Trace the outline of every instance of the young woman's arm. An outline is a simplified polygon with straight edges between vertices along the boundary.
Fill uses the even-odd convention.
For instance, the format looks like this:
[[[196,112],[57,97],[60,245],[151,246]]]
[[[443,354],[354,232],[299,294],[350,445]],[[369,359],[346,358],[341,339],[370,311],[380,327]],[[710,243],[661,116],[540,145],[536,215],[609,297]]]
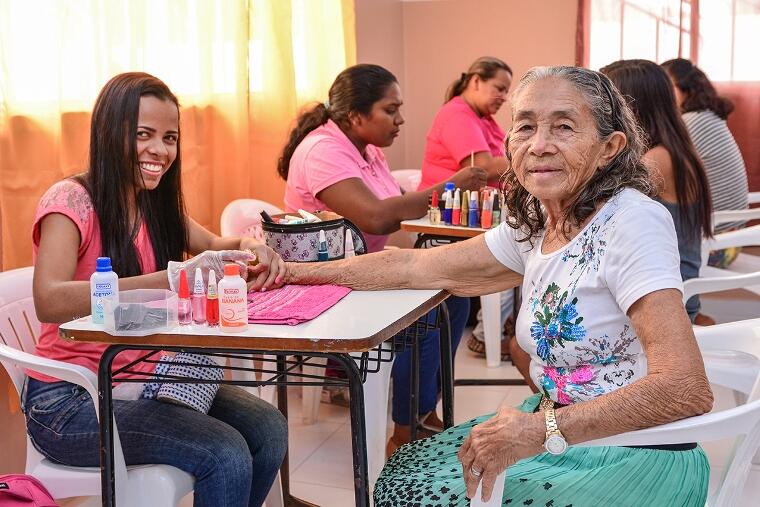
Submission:
[[[33,296],[37,315],[41,322],[56,323],[66,322],[75,318],[90,314],[90,292],[89,281],[73,281],[76,270],[80,240],[80,234],[76,225],[67,217],[58,213],[51,213],[40,221],[40,235],[38,252],[35,264],[33,284]],[[126,290],[140,288],[168,288],[167,276],[165,270],[156,273],[119,279],[119,290]]]
[[[675,188],[675,180],[673,172],[673,167],[671,155],[664,146],[659,145],[652,148],[645,153],[643,157],[643,161],[653,174],[658,191],[658,197],[662,200],[675,203],[677,200],[677,196]]]
[[[489,181],[498,180],[503,174],[507,170],[508,164],[506,157],[494,157],[487,151],[475,152],[472,162],[469,156],[466,157],[460,161],[460,168],[463,169],[472,166],[483,168],[487,174],[487,178]]]
[[[318,193],[316,197],[332,210],[354,222],[362,232],[378,235],[385,235],[399,230],[401,221],[423,217],[428,209],[428,200],[434,189],[441,195],[445,184],[441,183],[423,191],[406,192],[399,196],[379,200],[360,178],[347,178],[331,185]],[[450,180],[458,187],[465,189],[479,189],[486,185],[487,180],[485,172],[481,167],[471,167],[459,171]]]

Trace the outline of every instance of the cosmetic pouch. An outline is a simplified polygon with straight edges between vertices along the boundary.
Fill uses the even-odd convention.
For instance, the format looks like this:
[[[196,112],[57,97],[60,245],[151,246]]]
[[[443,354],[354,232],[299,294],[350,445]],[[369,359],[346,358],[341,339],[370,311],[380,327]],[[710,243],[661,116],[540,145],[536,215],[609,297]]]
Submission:
[[[346,218],[331,212],[318,211],[313,213],[323,221],[319,222],[296,224],[281,224],[269,222],[262,222],[263,233],[267,245],[280,255],[286,262],[318,262],[319,238],[319,231],[324,230],[327,242],[328,260],[344,259],[345,234],[348,230],[353,236],[355,255],[366,253],[367,249],[365,240],[362,234],[356,226]],[[273,218],[284,218],[286,214],[273,215]]]
[[[157,400],[187,407],[206,414],[210,409],[219,387],[218,383],[223,377],[223,370],[210,356],[180,352],[175,355],[168,363],[158,363],[156,370],[157,380],[181,377],[211,381],[215,382],[198,384],[180,383],[163,383],[156,389],[157,383],[150,383],[146,384],[142,397],[151,398],[154,392]],[[162,357],[162,361],[167,358]]]

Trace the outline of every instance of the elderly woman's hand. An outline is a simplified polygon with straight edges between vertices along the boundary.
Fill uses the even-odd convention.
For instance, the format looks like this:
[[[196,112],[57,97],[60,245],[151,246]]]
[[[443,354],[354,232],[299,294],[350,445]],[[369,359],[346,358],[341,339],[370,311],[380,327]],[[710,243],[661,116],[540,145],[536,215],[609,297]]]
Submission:
[[[525,413],[509,406],[502,406],[494,417],[473,427],[470,434],[461,447],[458,456],[462,466],[468,497],[472,499],[476,492],[478,484],[482,480],[482,497],[485,502],[490,498],[497,475],[518,460],[536,455],[543,451],[543,445],[545,434],[545,427],[541,413]]]
[[[286,268],[285,263],[280,256],[269,247],[253,239],[246,238],[241,241],[241,249],[250,250],[255,255],[256,259],[248,265],[248,290],[253,291],[266,290],[272,288],[280,288],[284,283]]]

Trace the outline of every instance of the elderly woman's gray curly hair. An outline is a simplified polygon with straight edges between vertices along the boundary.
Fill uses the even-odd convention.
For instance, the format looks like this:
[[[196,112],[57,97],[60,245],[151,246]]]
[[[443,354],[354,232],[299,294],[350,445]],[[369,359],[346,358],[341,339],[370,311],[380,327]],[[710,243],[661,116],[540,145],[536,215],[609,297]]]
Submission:
[[[633,188],[651,197],[657,195],[649,171],[641,160],[646,148],[643,133],[625,100],[609,79],[601,73],[580,67],[555,66],[551,67],[534,67],[523,76],[514,92],[514,96],[519,95],[523,88],[542,79],[555,78],[567,80],[580,92],[595,119],[597,134],[600,140],[606,140],[615,130],[625,133],[627,144],[616,157],[602,170],[597,171],[566,210],[561,227],[562,233],[568,233],[573,226],[578,227],[595,211],[600,203],[607,200],[625,188]],[[513,170],[509,167],[503,178],[507,191],[506,204],[509,212],[507,222],[510,227],[523,230],[527,235],[518,241],[532,241],[545,226],[545,219],[539,200],[528,192],[519,182]],[[507,156],[509,160],[509,135],[506,142]]]

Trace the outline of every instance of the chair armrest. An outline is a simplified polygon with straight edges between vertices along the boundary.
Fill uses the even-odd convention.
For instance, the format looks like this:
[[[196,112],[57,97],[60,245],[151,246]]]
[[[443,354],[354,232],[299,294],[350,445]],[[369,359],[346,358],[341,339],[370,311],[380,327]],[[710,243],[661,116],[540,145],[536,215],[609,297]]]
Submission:
[[[746,435],[756,427],[760,418],[760,399],[741,406],[721,411],[688,418],[662,425],[577,444],[579,446],[638,446],[676,444],[718,440],[742,434]]]
[[[735,274],[717,277],[700,277],[690,279],[684,282],[683,302],[685,302],[694,295],[742,288],[754,285],[760,285],[760,272],[747,274]]]
[[[760,208],[752,208],[750,209],[717,211],[713,213],[713,227],[724,223],[733,222],[746,221],[760,219]]]
[[[748,195],[748,203],[751,204],[760,203],[760,192],[749,192]]]
[[[703,249],[712,250],[724,249],[729,247],[748,246],[755,246],[760,245],[760,225],[758,225],[736,230],[717,234],[711,239],[703,241]]]

